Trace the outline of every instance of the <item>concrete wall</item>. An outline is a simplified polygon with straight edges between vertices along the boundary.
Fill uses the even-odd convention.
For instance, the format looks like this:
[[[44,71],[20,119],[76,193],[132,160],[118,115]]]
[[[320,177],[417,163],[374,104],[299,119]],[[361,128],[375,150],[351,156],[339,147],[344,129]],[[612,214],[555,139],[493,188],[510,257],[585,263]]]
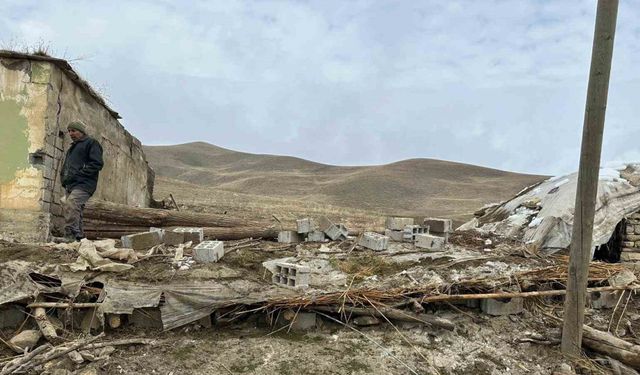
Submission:
[[[0,233],[24,240],[45,240],[49,231],[43,228],[62,229],[62,212],[59,199],[64,195],[59,179],[59,173],[66,152],[72,143],[65,131],[68,122],[80,120],[87,125],[88,133],[103,145],[105,165],[101,173],[98,188],[93,198],[134,206],[147,207],[151,198],[153,183],[153,175],[148,166],[140,142],[128,133],[109,110],[93,96],[75,76],[54,62],[0,57],[0,172]]]
[[[42,194],[44,167],[29,156],[44,147],[44,124],[47,111],[49,87],[48,82],[41,80],[41,68],[49,63],[32,65],[28,60],[0,59],[0,230],[7,235],[33,241],[43,239],[42,230],[48,228],[48,215],[43,214]]]

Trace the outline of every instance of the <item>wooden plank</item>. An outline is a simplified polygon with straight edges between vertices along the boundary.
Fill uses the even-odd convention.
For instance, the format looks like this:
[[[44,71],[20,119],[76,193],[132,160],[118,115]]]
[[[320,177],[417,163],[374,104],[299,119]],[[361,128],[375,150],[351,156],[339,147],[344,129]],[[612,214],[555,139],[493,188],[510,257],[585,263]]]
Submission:
[[[581,352],[588,268],[591,257],[593,226],[597,192],[602,143],[610,73],[618,6],[618,0],[598,0],[594,38],[585,112],[575,206],[567,285],[567,295],[565,299],[563,330],[561,348],[564,354],[577,358]]]

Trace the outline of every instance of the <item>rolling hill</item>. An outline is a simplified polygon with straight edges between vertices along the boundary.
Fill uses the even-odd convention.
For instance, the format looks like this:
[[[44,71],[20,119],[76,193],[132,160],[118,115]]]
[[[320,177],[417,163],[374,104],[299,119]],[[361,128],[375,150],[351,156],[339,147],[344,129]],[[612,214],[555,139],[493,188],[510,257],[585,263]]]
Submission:
[[[544,176],[520,174],[465,164],[431,159],[411,159],[385,165],[345,167],[321,164],[294,157],[252,154],[234,151],[201,142],[169,146],[145,146],[145,151],[150,164],[160,177],[160,184],[170,184],[172,179],[200,186],[204,189],[213,189],[258,196],[286,198],[378,212],[382,215],[405,215],[416,216],[437,215],[462,220],[469,218],[472,212],[485,204],[506,199],[524,187],[542,180]]]

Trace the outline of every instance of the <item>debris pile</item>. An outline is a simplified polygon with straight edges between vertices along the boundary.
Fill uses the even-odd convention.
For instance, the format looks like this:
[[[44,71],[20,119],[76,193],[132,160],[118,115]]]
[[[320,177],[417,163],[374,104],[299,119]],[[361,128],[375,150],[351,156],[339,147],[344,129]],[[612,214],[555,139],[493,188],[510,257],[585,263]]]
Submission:
[[[278,235],[278,242],[285,243],[314,242],[323,242],[339,240],[346,240],[349,235],[348,229],[342,224],[335,224],[325,216],[321,216],[317,221],[311,218],[305,218],[296,220],[297,229],[295,231],[291,230],[280,231]]]

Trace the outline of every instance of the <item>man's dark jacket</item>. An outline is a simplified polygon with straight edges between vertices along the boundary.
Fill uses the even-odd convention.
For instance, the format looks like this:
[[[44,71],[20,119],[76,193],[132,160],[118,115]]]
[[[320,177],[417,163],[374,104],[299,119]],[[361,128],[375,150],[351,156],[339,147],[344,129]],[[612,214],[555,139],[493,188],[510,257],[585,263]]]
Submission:
[[[96,191],[99,172],[103,166],[103,160],[102,155],[103,151],[101,146],[95,139],[85,136],[83,139],[73,142],[70,148],[67,152],[63,166],[60,175],[62,185],[68,193],[77,188],[87,192],[92,195]]]

